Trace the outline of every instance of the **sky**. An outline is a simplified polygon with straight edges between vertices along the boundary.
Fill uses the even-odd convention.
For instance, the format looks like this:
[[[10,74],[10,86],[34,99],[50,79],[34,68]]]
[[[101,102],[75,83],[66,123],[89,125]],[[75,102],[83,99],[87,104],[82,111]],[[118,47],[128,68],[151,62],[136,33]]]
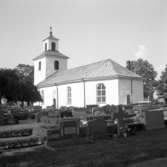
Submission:
[[[33,63],[32,59],[37,56],[42,52],[42,40],[49,35],[49,27],[53,26],[53,33],[55,37],[60,39],[59,44],[59,51],[71,58],[68,61],[68,67],[70,68],[91,63],[105,59],[112,59],[125,67],[127,60],[137,60],[139,57],[152,63],[155,69],[155,70],[162,71],[167,63],[167,0],[0,0],[0,68],[15,68],[19,63],[32,65]]]

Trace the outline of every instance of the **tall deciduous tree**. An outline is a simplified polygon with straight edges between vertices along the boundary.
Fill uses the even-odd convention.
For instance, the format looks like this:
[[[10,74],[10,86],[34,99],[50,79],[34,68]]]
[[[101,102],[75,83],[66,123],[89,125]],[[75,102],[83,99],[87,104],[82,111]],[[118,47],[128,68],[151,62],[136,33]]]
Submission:
[[[14,70],[16,70],[16,71],[20,77],[22,77],[25,81],[25,79],[30,82],[33,83],[34,81],[34,74],[33,76],[34,72],[34,67],[30,65],[20,64],[18,64]]]
[[[15,72],[13,70],[7,69],[1,69],[0,72],[0,98],[2,97],[6,97],[9,101],[13,101],[17,100],[15,101],[19,100],[17,99],[18,97],[18,93],[19,93],[17,89],[18,85],[19,79]]]
[[[153,97],[154,87],[156,85],[156,81],[155,79],[157,75],[157,73],[154,69],[153,65],[148,62],[147,60],[139,59],[135,61],[127,61],[127,64],[126,65],[129,70],[134,72],[139,75],[143,77],[144,87],[144,96],[145,98],[149,98],[151,101]]]
[[[164,71],[162,71],[160,78],[160,80],[158,82],[157,89],[159,93],[159,95],[162,95],[160,96],[164,98],[166,103],[167,103],[167,66],[166,64]]]
[[[10,101],[14,101],[12,102],[21,101],[32,102],[41,101],[41,97],[37,89],[33,84],[33,80],[31,79],[30,79],[29,75],[26,76],[21,73],[15,69],[14,70],[8,69],[0,69],[0,99],[3,97],[7,98],[9,102]]]

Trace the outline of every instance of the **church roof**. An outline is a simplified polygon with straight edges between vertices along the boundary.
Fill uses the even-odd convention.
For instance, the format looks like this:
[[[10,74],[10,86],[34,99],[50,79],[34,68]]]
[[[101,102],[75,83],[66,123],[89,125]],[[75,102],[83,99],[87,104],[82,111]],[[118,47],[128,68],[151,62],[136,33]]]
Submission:
[[[52,56],[54,57],[66,59],[70,58],[66,56],[60,52],[56,50],[57,51],[53,51],[50,50],[42,52],[42,54],[41,54],[33,59],[33,60],[37,60],[43,58],[43,57],[47,57],[51,56],[52,58]]]
[[[62,84],[77,82],[85,80],[85,81],[92,80],[102,80],[106,79],[123,78],[127,78],[142,79],[140,76],[130,71],[126,68],[122,66],[110,59],[108,59],[94,63],[78,67],[67,70],[56,72],[37,85],[39,88],[57,85]]]
[[[42,40],[44,41],[48,39],[56,40],[60,40],[52,35],[50,35],[44,39]]]
[[[42,41],[44,41],[48,39],[56,40],[60,40],[59,39],[54,37],[52,31],[52,27],[50,27],[50,29],[49,36]]]

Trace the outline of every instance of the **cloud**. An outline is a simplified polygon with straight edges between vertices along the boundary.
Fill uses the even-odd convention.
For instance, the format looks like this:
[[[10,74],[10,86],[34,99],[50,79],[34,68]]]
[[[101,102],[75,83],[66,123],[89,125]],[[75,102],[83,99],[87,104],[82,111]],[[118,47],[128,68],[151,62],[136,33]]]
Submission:
[[[160,78],[162,71],[166,70],[165,69],[166,64],[165,66],[165,64],[162,64],[155,68],[156,72],[157,70],[157,75],[156,79],[160,79]]]
[[[147,58],[147,47],[144,45],[138,45],[137,50],[135,54],[135,58],[138,59],[140,58],[145,59]]]

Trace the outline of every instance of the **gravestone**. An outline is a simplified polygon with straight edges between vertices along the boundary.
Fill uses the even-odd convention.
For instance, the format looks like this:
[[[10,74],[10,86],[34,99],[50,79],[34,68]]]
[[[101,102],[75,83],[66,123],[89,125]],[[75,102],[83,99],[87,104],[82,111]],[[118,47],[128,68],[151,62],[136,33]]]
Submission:
[[[62,119],[60,123],[61,138],[62,137],[64,137],[74,135],[79,135],[79,131],[80,119],[76,118],[65,118],[67,119]]]
[[[144,111],[144,115],[145,125],[146,129],[158,129],[163,128],[165,127],[164,120],[163,110],[161,109],[149,109],[151,110]]]
[[[92,137],[102,136],[106,135],[107,131],[107,124],[105,120],[101,118],[99,118],[94,120],[88,121],[88,136],[94,136]]]

